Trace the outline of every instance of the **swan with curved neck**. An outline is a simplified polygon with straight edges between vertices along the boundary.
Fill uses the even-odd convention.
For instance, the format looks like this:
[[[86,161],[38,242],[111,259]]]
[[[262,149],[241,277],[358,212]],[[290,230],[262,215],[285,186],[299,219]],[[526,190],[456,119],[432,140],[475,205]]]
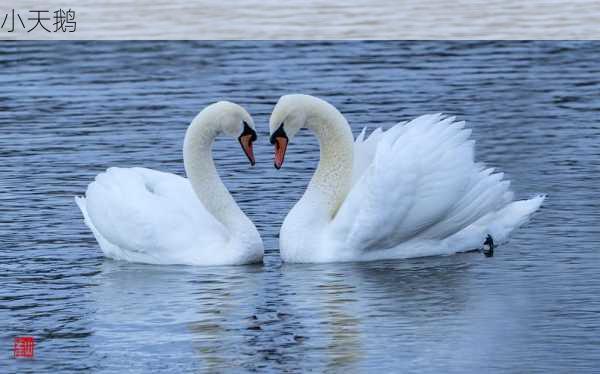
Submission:
[[[239,207],[219,177],[212,158],[212,146],[216,137],[221,134],[237,139],[251,164],[255,163],[252,144],[256,139],[255,125],[251,117],[240,105],[223,101],[208,106],[193,119],[185,134],[183,152],[185,170],[189,180],[176,175],[143,168],[109,168],[105,173],[101,173],[88,187],[85,198],[77,196],[76,200],[84,216],[85,222],[94,234],[102,250],[107,257],[129,261],[160,264],[218,265],[254,263],[262,260],[263,245],[255,226]]]
[[[361,261],[458,252],[481,247],[488,234],[503,243],[514,229],[526,222],[543,201],[543,196],[521,201],[512,201],[514,196],[501,176],[473,161],[474,142],[469,140],[470,130],[464,129],[464,123],[439,115],[425,115],[407,123],[398,124],[385,132],[378,128],[365,140],[365,131],[354,141],[350,126],[342,114],[328,102],[308,95],[294,94],[281,97],[273,110],[270,120],[271,143],[275,146],[274,167],[282,168],[288,144],[302,127],[315,133],[320,145],[320,162],[304,194],[284,220],[280,234],[280,251],[284,261],[301,262]]]
[[[280,99],[271,118],[271,128],[277,126],[277,130],[271,137],[271,141],[276,147],[274,165],[278,170],[283,164],[288,141],[292,139],[301,128],[306,127],[314,132],[320,144],[320,162],[308,186],[304,199],[312,197],[324,199],[328,216],[332,219],[351,187],[351,181],[353,158],[353,136],[347,121],[335,107],[325,101],[306,95],[287,95]],[[284,118],[279,120],[280,115]]]

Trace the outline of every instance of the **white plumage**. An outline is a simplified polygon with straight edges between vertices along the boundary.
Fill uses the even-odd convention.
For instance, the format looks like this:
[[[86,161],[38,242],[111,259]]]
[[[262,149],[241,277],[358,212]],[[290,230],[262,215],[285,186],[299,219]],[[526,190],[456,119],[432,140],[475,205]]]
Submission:
[[[280,122],[291,126],[294,134],[298,126],[312,128],[328,149],[322,149],[322,158],[335,147],[337,154],[351,153],[352,164],[346,165],[320,164],[315,175],[339,175],[341,171],[350,181],[349,192],[344,196],[339,209],[324,210],[320,208],[328,198],[336,196],[335,187],[326,179],[314,177],[303,197],[290,212],[281,229],[281,250],[284,260],[292,262],[312,262],[366,260],[408,257],[451,253],[481,248],[489,233],[497,244],[506,241],[511,232],[526,222],[542,203],[545,197],[540,195],[529,200],[514,201],[509,181],[503,180],[503,175],[474,161],[474,141],[470,139],[471,130],[464,128],[465,123],[439,114],[421,116],[407,123],[400,123],[386,131],[377,129],[367,138],[364,129],[352,146],[342,135],[335,146],[326,145],[332,141],[322,138],[349,126],[333,106],[321,100],[303,95],[290,95],[281,99],[273,112],[272,129]],[[313,118],[304,124],[294,123],[289,117]],[[337,131],[322,131],[322,127],[339,127]],[[309,110],[304,116],[298,116],[297,110]],[[338,168],[337,173],[323,168]]]
[[[111,168],[97,176],[87,189],[85,197],[75,197],[76,201],[83,214],[86,225],[91,229],[105,256],[119,260],[156,264],[216,265],[252,263],[262,261],[263,245],[255,226],[239,208],[218,177],[210,153],[210,147],[215,136],[222,131],[234,136],[243,130],[243,121],[253,124],[247,112],[233,103],[221,102],[208,107],[197,116],[188,129],[184,146],[184,159],[189,180],[176,175],[143,168]]]
[[[85,222],[90,228],[106,256],[114,259],[155,264],[179,264],[184,263],[195,264],[219,262],[215,257],[223,254],[220,247],[227,239],[227,229],[209,213],[196,196],[188,180],[176,175],[143,168],[117,168],[113,167],[98,175],[88,187],[85,198],[81,197],[75,198],[84,216]]]

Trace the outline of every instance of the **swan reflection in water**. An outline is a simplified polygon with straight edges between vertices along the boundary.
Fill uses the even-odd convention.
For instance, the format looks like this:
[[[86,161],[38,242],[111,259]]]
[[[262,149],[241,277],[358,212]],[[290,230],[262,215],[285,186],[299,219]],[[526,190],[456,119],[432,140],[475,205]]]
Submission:
[[[175,365],[175,355],[187,352],[198,357],[193,367],[215,370],[242,368],[255,371],[261,368],[331,370],[363,367],[365,357],[409,361],[415,359],[414,336],[429,332],[448,316],[464,313],[466,300],[463,283],[467,281],[470,266],[463,261],[470,255],[383,262],[260,266],[206,267],[144,265],[107,260],[102,266],[102,272],[94,278],[97,283],[91,295],[97,311],[93,320],[95,351],[104,358],[103,365],[118,367],[127,356],[128,348],[134,345],[145,354],[150,365]]]

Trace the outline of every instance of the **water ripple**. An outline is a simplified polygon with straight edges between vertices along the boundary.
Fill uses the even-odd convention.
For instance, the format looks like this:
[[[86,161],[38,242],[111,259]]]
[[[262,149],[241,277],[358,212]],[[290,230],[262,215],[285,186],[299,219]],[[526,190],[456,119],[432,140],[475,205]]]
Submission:
[[[0,359],[0,368],[47,372],[85,370],[142,372],[163,370],[254,371],[335,371],[502,372],[593,371],[599,364],[600,279],[598,273],[600,147],[599,102],[600,42],[236,42],[85,42],[57,43],[0,43],[0,83],[5,89],[0,96],[0,207],[0,322],[0,344],[7,353],[15,335],[35,335],[38,342],[35,363]],[[318,146],[313,136],[302,132],[289,150],[285,168],[278,172],[272,168],[272,150],[267,141],[269,113],[280,94],[302,92],[326,97],[346,115],[356,134],[366,125],[387,127],[422,113],[442,111],[466,119],[477,141],[477,158],[506,172],[519,197],[545,191],[550,197],[531,225],[521,231],[490,260],[475,254],[362,264],[284,265],[278,258],[277,235],[282,219],[302,193],[318,161]],[[250,170],[234,140],[218,139],[214,152],[219,171],[239,203],[255,223],[268,246],[264,266],[202,268],[129,264],[104,259],[73,201],[96,175],[109,166],[141,166],[183,174],[181,147],[186,125],[202,107],[221,98],[239,102],[253,114],[258,127],[257,166]]]

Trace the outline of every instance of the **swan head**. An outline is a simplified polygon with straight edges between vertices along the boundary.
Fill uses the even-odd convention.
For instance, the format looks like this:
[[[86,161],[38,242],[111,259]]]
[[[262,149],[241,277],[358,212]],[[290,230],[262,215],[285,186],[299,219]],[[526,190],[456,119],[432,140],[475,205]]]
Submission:
[[[275,147],[275,155],[274,164],[275,168],[280,169],[283,164],[286,150],[288,144],[298,132],[302,128],[306,126],[307,118],[307,110],[309,101],[317,99],[308,95],[294,94],[283,96],[279,99],[272,112],[269,123],[270,129],[270,141]]]
[[[248,112],[244,108],[237,104],[227,101],[220,101],[209,106],[205,110],[208,115],[213,126],[216,126],[217,130],[228,136],[236,138],[239,142],[244,152],[250,161],[251,165],[255,165],[255,159],[253,151],[253,143],[257,138],[254,121]]]

